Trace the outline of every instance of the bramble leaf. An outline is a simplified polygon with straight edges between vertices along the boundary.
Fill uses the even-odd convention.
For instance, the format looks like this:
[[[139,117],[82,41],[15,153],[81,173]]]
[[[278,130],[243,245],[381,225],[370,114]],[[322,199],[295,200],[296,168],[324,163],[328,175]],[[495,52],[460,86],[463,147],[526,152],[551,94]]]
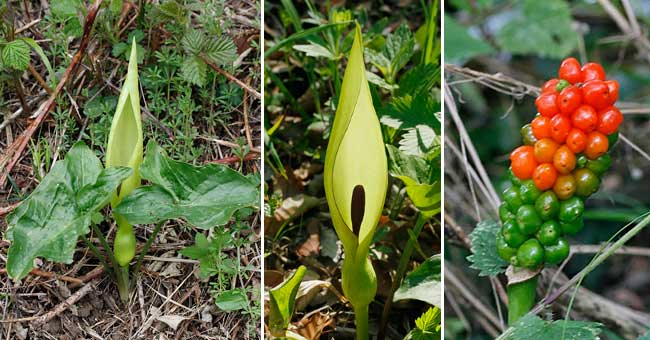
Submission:
[[[156,143],[151,140],[147,146],[146,156],[140,168],[141,177],[153,184],[138,188],[125,198],[115,211],[126,218],[131,224],[155,223],[164,220],[176,218],[182,218],[191,224],[204,229],[227,223],[235,211],[248,207],[259,208],[259,195],[257,182],[224,165],[212,164],[197,166],[170,159]]]
[[[28,44],[22,40],[18,39],[7,43],[2,50],[2,62],[4,65],[14,69],[22,71],[27,69],[29,65],[30,61],[30,49]]]
[[[7,270],[10,276],[15,279],[22,279],[32,270],[34,258],[41,257],[56,262],[71,263],[78,236],[86,234],[93,215],[108,203],[116,187],[133,172],[125,167],[102,169],[101,163],[94,153],[81,141],[71,148],[64,160],[56,162],[50,172],[26,200],[7,217],[8,228],[6,236],[12,243],[8,253]]]
[[[471,250],[472,254],[467,257],[468,261],[472,262],[471,268],[476,269],[480,271],[479,276],[495,276],[504,272],[509,263],[498,256],[496,249],[496,236],[500,229],[500,225],[496,222],[489,220],[485,220],[478,223],[475,228],[469,236],[471,243]]]

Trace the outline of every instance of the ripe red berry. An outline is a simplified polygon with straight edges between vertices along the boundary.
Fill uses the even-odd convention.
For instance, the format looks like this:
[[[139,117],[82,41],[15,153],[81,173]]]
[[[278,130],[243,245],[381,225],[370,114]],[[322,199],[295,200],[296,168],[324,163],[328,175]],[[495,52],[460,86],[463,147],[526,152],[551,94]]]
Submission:
[[[564,79],[568,81],[572,84],[576,83],[581,82],[583,77],[582,74],[581,66],[577,59],[573,58],[566,58],[561,64],[559,70],[559,78]]]
[[[580,105],[582,101],[581,91],[575,86],[569,86],[561,91],[557,99],[557,106],[561,114],[570,114],[577,109]]]
[[[551,136],[557,143],[563,144],[565,141],[571,128],[571,123],[568,117],[563,115],[555,115],[551,120]]]
[[[604,82],[599,80],[591,80],[584,84],[582,88],[582,94],[583,102],[593,107],[597,110],[603,109],[611,104],[612,102],[608,85]]]
[[[597,129],[598,131],[607,135],[611,134],[617,131],[619,126],[623,120],[623,115],[615,106],[611,106],[601,111],[598,115],[598,122]]]
[[[576,128],[572,128],[567,136],[566,143],[567,147],[575,154],[581,153],[586,147],[587,141],[587,134],[581,130]]]
[[[557,102],[556,104],[557,98],[557,93],[548,93],[541,94],[536,100],[535,104],[539,113],[544,116],[548,117],[552,117],[558,113]]]
[[[557,88],[556,90],[557,85],[560,80],[561,79],[553,78],[544,83],[544,84],[541,89],[541,94],[550,92],[553,93],[557,92]]]
[[[581,105],[571,116],[571,121],[573,126],[587,133],[595,130],[598,124],[598,115],[596,111],[592,107],[588,105]]]
[[[609,90],[610,94],[609,93],[610,101],[610,105],[612,105],[618,100],[619,96],[619,90],[620,86],[617,80],[608,80],[604,82],[607,86]]]
[[[591,62],[582,66],[582,75],[583,77],[582,82],[586,82],[592,80],[598,80],[605,81],[605,72],[602,66],[596,63]]]

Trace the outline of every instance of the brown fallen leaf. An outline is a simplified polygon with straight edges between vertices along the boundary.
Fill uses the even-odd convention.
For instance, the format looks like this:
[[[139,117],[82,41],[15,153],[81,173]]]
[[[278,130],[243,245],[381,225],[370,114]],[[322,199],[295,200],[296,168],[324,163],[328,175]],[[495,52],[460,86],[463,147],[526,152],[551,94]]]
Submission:
[[[297,253],[300,257],[318,256],[320,252],[320,234],[319,230],[320,222],[316,219],[311,219],[307,225],[307,229],[309,236],[305,242],[298,248]]]
[[[320,339],[321,335],[329,328],[333,329],[335,324],[335,319],[332,315],[319,312],[314,314],[309,314],[302,318],[301,320],[294,324],[296,328],[296,332],[301,335],[307,339],[311,340]]]

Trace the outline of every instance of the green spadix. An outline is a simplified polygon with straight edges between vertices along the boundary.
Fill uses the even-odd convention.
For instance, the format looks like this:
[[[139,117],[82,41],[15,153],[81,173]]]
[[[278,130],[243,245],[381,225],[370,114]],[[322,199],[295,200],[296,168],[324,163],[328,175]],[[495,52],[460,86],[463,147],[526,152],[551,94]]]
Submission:
[[[386,154],[379,121],[373,106],[363,58],[363,40],[360,26],[356,24],[355,35],[344,76],[338,105],[330,136],[325,159],[324,181],[326,195],[334,227],[343,244],[345,253],[342,272],[342,285],[344,293],[354,308],[357,320],[357,338],[364,339],[368,337],[367,323],[368,306],[376,294],[377,284],[375,273],[368,256],[369,249],[376,226],[381,215],[386,194],[388,177]]]
[[[135,41],[133,39],[127,74],[119,98],[115,114],[113,118],[108,140],[106,156],[106,167],[125,166],[133,168],[133,174],[121,183],[111,199],[111,207],[116,207],[122,199],[141,184],[139,167],[143,159],[143,136],[140,107],[137,62],[137,50]],[[135,238],[132,226],[120,214],[113,213],[118,229],[115,237],[114,250],[115,257],[120,266],[126,266],[133,258],[135,254]]]

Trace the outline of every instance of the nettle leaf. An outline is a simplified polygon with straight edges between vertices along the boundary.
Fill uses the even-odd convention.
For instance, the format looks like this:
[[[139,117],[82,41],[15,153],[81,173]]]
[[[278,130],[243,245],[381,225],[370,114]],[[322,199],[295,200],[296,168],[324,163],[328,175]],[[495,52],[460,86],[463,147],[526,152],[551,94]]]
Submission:
[[[302,280],[306,272],[306,267],[301,265],[290,278],[278,286],[269,291],[270,300],[269,307],[269,325],[272,335],[278,337],[284,337],[288,326],[293,314],[295,305],[295,299]]]
[[[408,129],[417,127],[419,125],[425,125],[437,131],[441,131],[441,124],[436,112],[440,112],[440,105],[434,101],[431,94],[422,92],[414,96],[408,95],[394,98],[383,112],[380,120],[382,124],[397,129]]]
[[[535,315],[526,315],[516,322],[509,331],[509,334],[503,339],[512,340],[535,339],[569,339],[592,340],[596,340],[600,339],[599,335],[602,331],[603,324],[593,322],[575,321],[568,321],[562,320],[551,322],[546,321]]]
[[[500,230],[500,226],[497,222],[489,220],[485,220],[478,223],[475,228],[469,236],[472,245],[471,248],[472,255],[468,255],[467,260],[473,264],[469,267],[480,271],[479,276],[495,276],[504,272],[509,263],[498,256],[496,249],[496,235]]]
[[[383,49],[383,53],[391,62],[391,71],[393,75],[397,74],[407,63],[414,53],[415,41],[413,34],[406,24],[401,24],[395,32],[388,37]]]
[[[393,301],[398,301],[408,299],[413,299],[422,301],[430,304],[434,306],[441,306],[442,302],[441,259],[441,255],[435,255],[426,260],[405,277],[400,287],[394,294]]]
[[[182,77],[188,82],[202,87],[205,83],[207,78],[206,71],[207,73],[207,66],[203,60],[197,56],[189,56],[184,59],[181,69]]]
[[[257,182],[226,166],[218,164],[210,164],[202,166],[194,166],[190,164],[173,160],[167,156],[162,149],[151,140],[147,146],[146,156],[140,168],[141,177],[153,184],[135,189],[131,194],[124,199],[115,211],[126,218],[130,223],[139,224],[156,223],[160,221],[177,218],[181,218],[193,225],[205,229],[226,224],[237,210],[249,207],[259,208],[259,192]]]
[[[429,92],[436,84],[439,84],[441,79],[440,74],[440,67],[432,64],[420,64],[410,69],[400,77],[398,90],[394,93],[398,97],[417,94],[415,96],[422,94],[427,95],[433,101]]]
[[[4,65],[14,69],[22,71],[27,69],[29,65],[31,57],[30,56],[30,48],[28,44],[22,40],[18,39],[7,43],[2,50],[2,61]]]
[[[221,36],[216,38],[210,38],[206,43],[204,49],[204,53],[214,62],[219,65],[228,65],[233,63],[237,57],[237,49],[233,41],[230,37],[225,36]]]
[[[441,310],[437,307],[430,307],[428,310],[415,320],[416,328],[412,329],[409,333],[405,339],[420,340],[440,339],[441,333]]]
[[[6,236],[12,242],[7,259],[7,271],[13,279],[22,279],[33,269],[33,261],[37,256],[56,262],[71,263],[78,237],[89,232],[88,227],[94,214],[108,204],[113,192],[122,181],[131,175],[132,170],[125,167],[103,169],[100,161],[95,155],[82,141],[71,148],[64,160],[56,162],[50,172],[26,200],[7,217],[8,228]]]
[[[401,140],[398,142],[400,151],[410,155],[424,156],[435,151],[435,149],[440,147],[440,140],[433,128],[427,125],[418,125],[414,127],[407,129]]]
[[[532,54],[542,57],[561,58],[567,56],[577,47],[578,35],[572,28],[572,19],[570,9],[567,2],[563,0],[552,0],[546,1],[526,0],[519,3],[520,9],[517,16],[503,27],[496,35],[496,40],[502,48],[514,54]]]
[[[444,52],[446,60],[455,60],[468,59],[480,55],[489,54],[495,51],[493,48],[479,37],[476,37],[470,34],[468,28],[461,25],[450,15],[445,14],[444,19],[444,42],[445,50]]]

